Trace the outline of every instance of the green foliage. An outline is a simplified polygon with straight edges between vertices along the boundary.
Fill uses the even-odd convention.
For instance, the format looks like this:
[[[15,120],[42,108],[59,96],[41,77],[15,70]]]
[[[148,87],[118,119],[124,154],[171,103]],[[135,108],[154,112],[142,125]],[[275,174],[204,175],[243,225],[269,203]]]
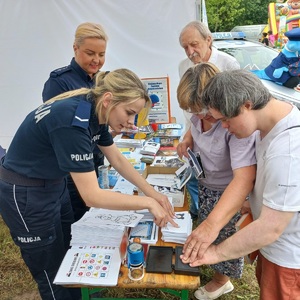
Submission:
[[[206,2],[207,16],[210,30],[213,32],[218,31],[229,31],[236,26],[262,24],[267,24],[268,20],[268,4],[276,1],[264,0],[230,0],[232,1],[224,0],[207,0]]]
[[[236,20],[244,13],[245,9],[241,5],[242,0],[233,0],[229,1],[225,0],[210,0],[206,1],[206,5],[208,21],[211,32],[220,31],[230,31],[236,24]]]
[[[242,17],[243,26],[244,25],[265,24],[267,24],[268,18],[268,6],[269,2],[274,2],[276,1],[256,0],[248,1],[242,0],[243,4],[243,7],[245,7],[245,12]]]

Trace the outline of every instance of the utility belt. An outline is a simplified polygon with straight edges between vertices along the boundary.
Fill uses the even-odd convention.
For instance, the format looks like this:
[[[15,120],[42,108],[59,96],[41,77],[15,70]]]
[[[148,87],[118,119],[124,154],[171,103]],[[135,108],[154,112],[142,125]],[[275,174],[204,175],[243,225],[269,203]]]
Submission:
[[[35,178],[30,178],[25,176],[6,169],[0,164],[0,180],[2,180],[7,183],[21,186],[36,187],[41,187],[56,184],[63,182],[64,178],[57,179],[53,180],[47,180]]]

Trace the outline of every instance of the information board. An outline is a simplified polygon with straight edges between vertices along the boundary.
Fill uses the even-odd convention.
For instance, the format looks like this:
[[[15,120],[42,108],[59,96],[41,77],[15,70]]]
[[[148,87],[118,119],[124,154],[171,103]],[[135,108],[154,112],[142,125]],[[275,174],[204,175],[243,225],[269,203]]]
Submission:
[[[141,80],[145,83],[152,101],[152,108],[149,113],[148,119],[150,124],[155,123],[170,123],[170,98],[169,81],[169,77],[162,77],[158,78],[142,78]]]

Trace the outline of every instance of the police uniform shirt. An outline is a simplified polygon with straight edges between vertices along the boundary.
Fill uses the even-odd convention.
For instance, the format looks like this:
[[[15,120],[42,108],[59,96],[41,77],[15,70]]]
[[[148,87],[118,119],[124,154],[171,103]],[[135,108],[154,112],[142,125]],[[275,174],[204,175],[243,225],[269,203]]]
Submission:
[[[45,102],[53,97],[58,95],[67,91],[74,90],[84,87],[89,88],[93,87],[94,81],[76,62],[74,58],[73,58],[68,66],[57,69],[51,72],[49,78],[44,85],[44,88],[42,93],[43,101]]]
[[[70,172],[88,172],[94,170],[93,155],[93,149],[96,144],[103,146],[109,146],[113,144],[113,139],[109,132],[107,125],[100,125],[95,113],[93,104],[87,100],[85,96],[78,96],[41,105],[39,108],[29,114],[25,119],[17,131],[5,156],[4,167],[15,172],[31,178],[54,179],[60,178],[66,175]]]

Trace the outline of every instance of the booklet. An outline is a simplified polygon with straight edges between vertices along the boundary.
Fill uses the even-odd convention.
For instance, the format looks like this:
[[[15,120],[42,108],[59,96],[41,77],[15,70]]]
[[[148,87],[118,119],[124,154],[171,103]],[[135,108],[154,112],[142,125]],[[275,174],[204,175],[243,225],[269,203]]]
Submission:
[[[166,227],[161,228],[162,238],[163,241],[168,242],[172,242],[177,243],[184,244],[188,236],[191,234],[192,230],[192,220],[190,215],[188,211],[183,211],[179,212],[174,213],[176,217],[175,221],[179,226],[178,228],[173,226],[169,223],[167,223]]]
[[[101,286],[116,286],[118,281],[119,271],[121,263],[120,252],[119,247],[101,246],[80,246],[76,247],[73,247],[67,251],[62,263],[54,280],[54,284],[58,284],[62,285],[69,284],[79,284]]]
[[[160,143],[158,143],[151,141],[147,141],[143,147],[141,148],[140,153],[144,155],[148,155],[155,156],[158,151],[160,147]]]
[[[130,241],[134,241],[132,240],[137,237],[140,238],[141,243],[144,244],[155,244],[158,240],[158,235],[159,227],[155,224],[153,219],[142,219],[137,225],[136,227],[131,228],[129,239]]]

